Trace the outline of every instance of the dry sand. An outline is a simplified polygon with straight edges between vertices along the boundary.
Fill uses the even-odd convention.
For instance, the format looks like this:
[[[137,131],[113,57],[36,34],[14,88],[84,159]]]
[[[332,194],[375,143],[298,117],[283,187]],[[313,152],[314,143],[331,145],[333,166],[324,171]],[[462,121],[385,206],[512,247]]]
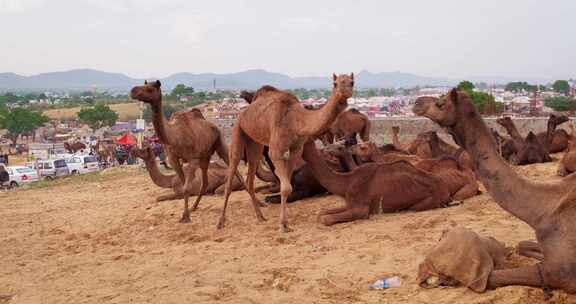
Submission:
[[[379,215],[366,220],[326,227],[316,224],[315,217],[319,210],[341,204],[343,200],[335,195],[305,200],[289,206],[289,218],[294,232],[284,234],[277,231],[279,206],[271,206],[263,210],[269,222],[257,225],[245,191],[233,193],[226,230],[217,231],[215,227],[222,204],[222,197],[205,197],[190,224],[178,224],[182,206],[181,201],[155,203],[155,196],[166,191],[153,185],[142,169],[114,169],[97,175],[76,177],[56,182],[48,187],[5,192],[0,195],[0,303],[318,303],[543,303],[543,295],[541,289],[524,287],[508,287],[479,294],[463,288],[425,290],[414,282],[418,264],[437,241],[442,231],[456,225],[464,225],[485,236],[493,236],[511,246],[522,240],[534,238],[533,232],[528,226],[506,213],[485,194],[469,200],[462,206],[417,213],[399,213]],[[525,166],[517,170],[523,175],[535,179],[555,179],[556,163]],[[388,275],[399,275],[403,280],[403,287],[384,291],[369,291],[367,285],[377,279]],[[576,297],[555,290],[552,303],[576,303]],[[515,265],[535,263],[514,253],[511,258]]]
[[[111,109],[117,112],[119,116],[119,120],[123,121],[138,118],[141,110],[141,103],[131,102],[126,102],[128,103],[110,104],[108,105]],[[67,108],[47,110],[43,113],[52,119],[75,119],[81,107],[75,107],[71,108]]]

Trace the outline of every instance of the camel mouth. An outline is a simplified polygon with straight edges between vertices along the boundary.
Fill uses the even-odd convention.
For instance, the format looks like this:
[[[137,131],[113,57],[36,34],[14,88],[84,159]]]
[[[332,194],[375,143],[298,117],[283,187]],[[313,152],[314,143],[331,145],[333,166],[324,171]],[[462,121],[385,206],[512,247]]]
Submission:
[[[422,117],[425,112],[425,107],[423,103],[419,101],[416,101],[416,102],[412,108],[412,112],[417,115]]]

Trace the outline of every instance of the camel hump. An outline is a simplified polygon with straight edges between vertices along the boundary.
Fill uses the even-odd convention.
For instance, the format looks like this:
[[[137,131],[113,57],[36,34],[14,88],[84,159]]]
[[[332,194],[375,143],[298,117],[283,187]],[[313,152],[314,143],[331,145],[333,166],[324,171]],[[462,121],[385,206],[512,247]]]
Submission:
[[[526,141],[529,142],[537,142],[538,140],[536,135],[531,131],[530,131],[526,137]]]
[[[254,98],[261,94],[271,92],[279,92],[280,90],[272,86],[268,85],[265,85],[256,91]]]

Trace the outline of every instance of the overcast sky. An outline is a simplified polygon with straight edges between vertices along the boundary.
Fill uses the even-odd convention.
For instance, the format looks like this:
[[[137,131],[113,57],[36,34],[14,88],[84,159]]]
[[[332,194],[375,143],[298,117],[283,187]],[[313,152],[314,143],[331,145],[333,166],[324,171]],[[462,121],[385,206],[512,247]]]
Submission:
[[[323,76],[332,73],[366,70],[374,72],[399,71],[429,76],[460,77],[481,75],[564,78],[576,77],[576,0],[405,0],[399,1],[387,0],[296,0],[286,1],[264,0],[40,0],[0,0],[0,72],[14,72],[26,75],[78,68],[89,68],[122,73],[135,77],[163,77],[176,72],[235,72],[250,69],[263,69],[295,76]]]

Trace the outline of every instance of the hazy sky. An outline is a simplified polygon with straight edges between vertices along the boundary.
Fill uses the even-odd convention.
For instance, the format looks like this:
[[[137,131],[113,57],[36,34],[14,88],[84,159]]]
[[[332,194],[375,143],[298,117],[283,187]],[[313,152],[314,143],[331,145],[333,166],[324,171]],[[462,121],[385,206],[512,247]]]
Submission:
[[[336,0],[295,0],[287,1],[265,0],[226,1],[210,0],[0,0],[0,72],[8,71],[28,75],[36,73],[81,68],[89,68],[122,73],[136,77],[166,76],[176,72],[234,72],[256,68],[298,76],[321,76],[336,72],[346,72],[366,69],[373,72],[400,71],[429,76],[461,77],[479,75],[567,78],[576,76],[576,0],[371,0],[340,1]]]

